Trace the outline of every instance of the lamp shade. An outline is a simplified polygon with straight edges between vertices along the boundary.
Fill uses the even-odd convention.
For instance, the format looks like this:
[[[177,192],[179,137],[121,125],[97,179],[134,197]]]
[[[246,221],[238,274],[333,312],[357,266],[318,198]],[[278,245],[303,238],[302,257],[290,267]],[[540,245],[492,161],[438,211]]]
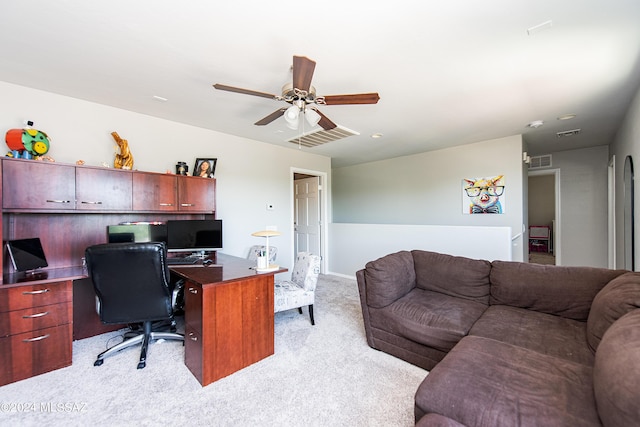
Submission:
[[[299,107],[294,105],[294,106],[289,107],[285,112],[284,117],[288,127],[295,130],[298,128],[299,117],[300,111]]]
[[[271,230],[263,230],[265,231],[260,231],[252,233],[252,236],[259,237],[272,237],[281,235],[282,233],[277,231]]]
[[[313,109],[306,109],[305,112],[305,118],[310,125],[310,126],[314,126],[317,125],[321,118],[320,114],[318,112]]]

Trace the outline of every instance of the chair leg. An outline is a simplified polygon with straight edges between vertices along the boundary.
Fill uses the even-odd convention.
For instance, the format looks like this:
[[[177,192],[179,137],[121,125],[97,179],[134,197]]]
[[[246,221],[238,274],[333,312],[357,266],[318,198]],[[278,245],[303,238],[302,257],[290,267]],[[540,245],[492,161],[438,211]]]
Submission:
[[[146,321],[143,326],[144,330],[143,339],[139,362],[136,369],[143,369],[146,365],[146,357],[149,343],[151,335],[151,326],[152,326],[150,321]]]
[[[313,311],[313,304],[312,304],[308,306],[309,312],[311,323],[313,325],[315,325]]]
[[[304,313],[302,312],[302,308],[300,307],[298,307],[299,314],[300,314]]]

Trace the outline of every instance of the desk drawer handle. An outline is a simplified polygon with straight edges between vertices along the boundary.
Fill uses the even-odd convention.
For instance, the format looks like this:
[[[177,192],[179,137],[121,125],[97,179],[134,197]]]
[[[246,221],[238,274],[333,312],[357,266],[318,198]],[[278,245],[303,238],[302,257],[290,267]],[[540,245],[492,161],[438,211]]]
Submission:
[[[25,291],[21,293],[24,295],[34,295],[41,294],[49,292],[49,289],[41,289],[43,290],[31,291]]]
[[[198,339],[199,338],[192,333],[189,333],[189,338],[193,341],[197,341]]]
[[[160,203],[159,205],[164,207],[167,206],[173,206],[173,203]]]
[[[67,204],[72,202],[69,200],[57,200],[47,199],[46,202],[51,203],[56,203]]]
[[[103,203],[100,201],[81,201],[81,204],[89,204],[100,205]]]
[[[50,335],[51,334],[46,334],[38,337],[27,339],[23,339],[23,342],[27,343],[31,342],[35,342],[43,340],[49,337]]]
[[[198,289],[196,288],[190,287],[189,290],[190,293],[194,294],[198,294]]]
[[[26,319],[43,317],[44,316],[48,315],[49,313],[50,312],[46,311],[44,312],[43,312],[35,314],[22,316],[22,318]]]
[[[179,206],[186,207],[192,207],[196,205],[192,203],[181,203],[181,205]]]

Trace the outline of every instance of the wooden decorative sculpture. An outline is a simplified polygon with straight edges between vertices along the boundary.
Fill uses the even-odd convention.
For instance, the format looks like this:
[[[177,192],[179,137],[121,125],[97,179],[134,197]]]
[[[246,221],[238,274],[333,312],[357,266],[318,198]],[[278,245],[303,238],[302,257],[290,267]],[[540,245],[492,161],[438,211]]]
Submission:
[[[114,162],[114,167],[120,169],[124,169],[131,170],[133,167],[133,156],[130,151],[127,140],[121,139],[116,131],[111,133],[111,134],[120,148],[120,154],[116,154]]]

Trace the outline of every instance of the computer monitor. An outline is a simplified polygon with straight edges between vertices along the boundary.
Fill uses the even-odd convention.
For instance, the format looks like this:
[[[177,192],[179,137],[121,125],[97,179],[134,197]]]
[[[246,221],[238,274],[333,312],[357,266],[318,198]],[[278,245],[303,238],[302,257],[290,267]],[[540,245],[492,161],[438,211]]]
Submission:
[[[160,223],[129,223],[127,224],[111,225],[107,226],[107,237],[109,243],[120,243],[129,242],[133,243],[146,242],[167,242],[167,228],[166,224]]]
[[[11,240],[7,242],[8,251],[15,271],[21,272],[34,270],[48,266],[45,254],[39,238],[29,238],[25,239]]]
[[[167,248],[169,252],[206,252],[219,250],[223,248],[223,239],[222,220],[170,220],[166,222],[167,230]]]

